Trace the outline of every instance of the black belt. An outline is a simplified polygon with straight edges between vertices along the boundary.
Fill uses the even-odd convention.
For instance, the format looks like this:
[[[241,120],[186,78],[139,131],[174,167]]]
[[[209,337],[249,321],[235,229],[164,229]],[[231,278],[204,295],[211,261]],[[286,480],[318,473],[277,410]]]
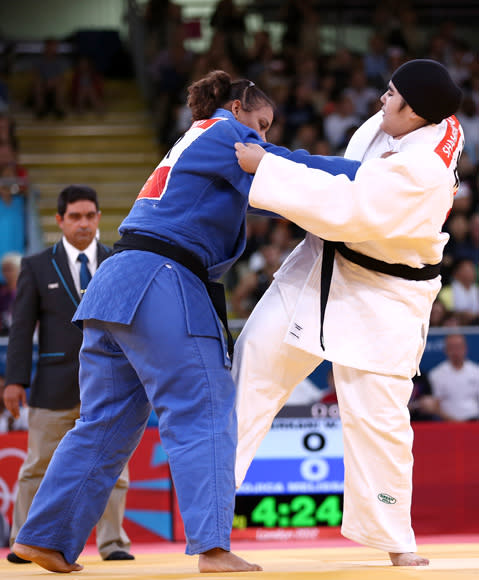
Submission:
[[[323,331],[324,316],[330,288],[334,264],[334,255],[336,250],[344,257],[350,261],[365,268],[381,273],[410,280],[420,281],[429,280],[437,277],[440,273],[441,264],[427,265],[421,268],[416,268],[402,264],[391,264],[362,254],[350,249],[343,242],[333,242],[324,240],[321,274],[320,328],[320,343],[323,350],[325,351]]]
[[[225,293],[223,284],[209,280],[207,270],[198,257],[193,253],[179,246],[148,236],[131,233],[126,233],[113,245],[113,253],[116,253],[127,250],[139,250],[152,252],[174,260],[187,268],[199,278],[205,285],[214,308],[224,327],[227,339],[228,349],[228,354],[232,360],[234,344],[228,325]]]

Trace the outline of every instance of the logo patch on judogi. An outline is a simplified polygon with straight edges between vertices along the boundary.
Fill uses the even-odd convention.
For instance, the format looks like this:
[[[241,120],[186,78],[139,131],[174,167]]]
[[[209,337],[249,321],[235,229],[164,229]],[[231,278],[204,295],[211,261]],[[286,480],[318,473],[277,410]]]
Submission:
[[[394,505],[397,501],[396,499],[388,494],[384,493],[379,493],[377,497],[381,502],[392,505],[393,503]]]

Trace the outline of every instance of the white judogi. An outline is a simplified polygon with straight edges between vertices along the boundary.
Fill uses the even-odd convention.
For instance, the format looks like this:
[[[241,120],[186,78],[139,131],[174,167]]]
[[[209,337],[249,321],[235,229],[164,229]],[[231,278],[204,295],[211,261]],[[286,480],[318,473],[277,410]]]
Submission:
[[[379,113],[366,122],[353,137],[345,155],[364,162],[352,181],[266,154],[257,170],[250,193],[250,205],[276,212],[310,232],[275,275],[275,281],[254,310],[236,344],[233,372],[238,388],[239,443],[237,453],[236,482],[239,486],[260,443],[294,386],[325,359],[332,361],[343,429],[345,461],[345,495],[342,533],[351,539],[388,552],[410,552],[416,549],[410,518],[412,475],[412,434],[407,406],[412,387],[410,378],[416,373],[425,345],[431,306],[440,288],[440,279],[412,281],[371,271],[348,261],[337,253],[324,323],[324,352],[320,344],[320,280],[323,239],[345,242],[351,249],[379,260],[416,267],[440,262],[448,236],[440,231],[451,207],[456,184],[455,169],[463,143],[462,129],[454,116],[437,125],[428,125],[395,141],[378,129],[383,115]],[[397,153],[385,159],[377,158],[391,149]]]

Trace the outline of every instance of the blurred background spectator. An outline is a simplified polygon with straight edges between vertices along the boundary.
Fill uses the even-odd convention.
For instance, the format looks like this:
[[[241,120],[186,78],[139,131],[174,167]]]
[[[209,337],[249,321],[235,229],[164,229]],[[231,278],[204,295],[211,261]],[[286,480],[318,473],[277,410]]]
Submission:
[[[5,407],[3,397],[4,377],[0,375],[0,434],[15,431],[24,431],[28,430],[28,407],[20,407],[20,415],[16,420],[12,415]],[[8,542],[4,545],[7,546]]]
[[[5,283],[0,284],[0,336],[8,335],[9,329],[11,325],[13,304],[16,295],[17,283],[21,265],[22,255],[16,252],[10,252],[3,255],[1,259],[1,272]]]
[[[245,39],[246,27],[245,22],[246,12],[244,8],[237,5],[234,0],[218,0],[210,21],[211,26],[214,31],[221,31],[225,36],[225,47],[228,55],[235,67],[241,70],[245,64]]]
[[[426,373],[422,373],[413,377],[413,389],[408,406],[410,413],[411,421],[438,421],[443,419],[438,413],[438,400],[433,396],[430,382]]]
[[[24,254],[26,237],[25,220],[26,202],[23,188],[24,184],[18,174],[12,147],[9,143],[0,145],[0,255],[0,259],[5,253],[14,251]],[[3,276],[0,276],[0,282],[3,282]]]
[[[451,282],[443,287],[439,294],[439,298],[444,304],[447,310],[455,312],[459,318],[460,324],[468,325],[475,324],[479,324],[479,285],[477,281],[477,265],[471,259],[463,258],[457,261],[453,268]]]
[[[456,115],[463,128],[465,137],[465,145],[464,150],[472,164],[477,164],[479,161],[479,110],[478,106],[473,98],[470,94],[466,94],[462,102],[460,109]]]
[[[33,106],[34,112],[37,118],[42,118],[51,113],[60,119],[64,117],[66,112],[66,104],[65,100],[67,88],[67,83],[66,74],[70,67],[69,63],[66,60],[58,51],[58,40],[52,37],[45,40],[43,52],[36,61],[33,66],[33,85],[32,90]]]
[[[91,110],[99,115],[104,112],[104,80],[103,75],[98,72],[93,62],[87,56],[80,56],[73,67],[71,85],[71,99],[74,112],[81,115],[87,110]]]
[[[479,421],[479,365],[467,358],[467,346],[465,338],[462,334],[449,334],[445,340],[445,352],[447,359],[429,371],[429,379],[433,395],[437,401],[436,412],[443,420],[454,421]]]
[[[334,103],[334,110],[324,119],[324,130],[325,136],[332,148],[333,152],[336,153],[345,148],[349,139],[351,129],[355,130],[362,122],[360,117],[356,112],[356,107],[349,93],[345,90]]]
[[[255,305],[273,281],[273,275],[281,265],[282,259],[281,247],[273,244],[261,246],[260,250],[263,260],[263,264],[256,270],[250,270],[245,273],[233,290],[230,299],[232,315],[239,318],[247,318]]]

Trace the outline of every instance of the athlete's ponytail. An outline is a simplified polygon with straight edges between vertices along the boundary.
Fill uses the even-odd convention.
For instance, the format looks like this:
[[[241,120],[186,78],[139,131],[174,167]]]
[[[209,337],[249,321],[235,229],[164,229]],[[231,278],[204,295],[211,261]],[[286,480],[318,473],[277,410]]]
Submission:
[[[210,118],[215,110],[220,107],[230,109],[232,101],[237,99],[241,101],[242,108],[247,111],[255,110],[266,104],[274,108],[274,104],[272,100],[249,80],[245,79],[232,82],[231,77],[227,72],[219,70],[211,72],[188,87],[188,96],[187,103],[191,111],[193,121]]]

